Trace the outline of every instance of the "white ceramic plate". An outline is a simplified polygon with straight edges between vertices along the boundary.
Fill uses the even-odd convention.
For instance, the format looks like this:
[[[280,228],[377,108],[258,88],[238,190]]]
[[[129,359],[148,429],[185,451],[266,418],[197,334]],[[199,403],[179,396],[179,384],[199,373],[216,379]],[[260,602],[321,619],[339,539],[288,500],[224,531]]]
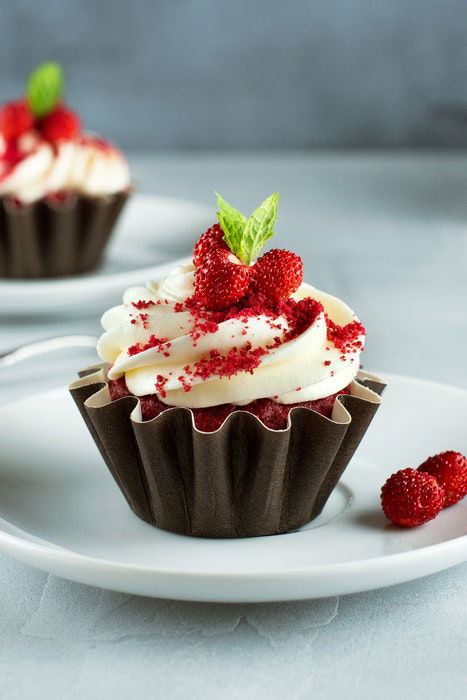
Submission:
[[[382,405],[358,453],[319,518],[297,532],[272,537],[232,540],[208,540],[178,536],[149,526],[131,513],[104,465],[66,389],[54,390],[0,407],[0,442],[3,450],[0,471],[0,548],[14,557],[58,575],[92,585],[137,594],[191,600],[216,601],[263,601],[311,598],[361,591],[415,579],[467,560],[467,499],[442,512],[437,519],[416,529],[400,529],[387,523],[379,507],[379,490],[388,475],[400,467],[419,464],[427,455],[449,448],[467,452],[465,417],[467,413],[467,392],[444,385],[398,376],[387,376],[389,383]]]
[[[130,199],[124,211],[109,245],[102,268],[84,275],[48,280],[12,280],[0,279],[0,313],[11,314],[47,314],[72,310],[77,307],[82,311],[86,307],[91,310],[97,306],[102,309],[114,302],[126,287],[143,283],[148,279],[160,276],[173,267],[174,258],[189,254],[195,240],[215,220],[215,213],[206,206],[190,201],[137,194]]]

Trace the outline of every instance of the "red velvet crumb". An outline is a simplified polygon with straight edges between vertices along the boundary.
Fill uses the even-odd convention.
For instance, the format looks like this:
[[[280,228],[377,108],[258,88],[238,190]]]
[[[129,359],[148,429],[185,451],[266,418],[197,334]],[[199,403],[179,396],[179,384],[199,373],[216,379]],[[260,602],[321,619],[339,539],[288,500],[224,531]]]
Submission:
[[[142,300],[140,300],[136,302],[131,302],[134,307],[139,310],[148,308],[155,305],[155,303],[154,302],[150,300],[146,301]]]
[[[332,342],[336,348],[342,351],[341,359],[345,359],[345,354],[361,350],[362,346],[362,342],[358,337],[365,334],[365,328],[360,322],[355,320],[344,326],[340,326],[333,322],[330,318],[326,317],[327,327],[327,339]]]
[[[169,339],[163,338],[161,339],[157,338],[152,334],[146,344],[138,343],[129,347],[127,352],[129,356],[133,356],[139,353],[152,348],[161,348],[162,344],[166,347],[170,347],[170,344],[166,342]],[[141,314],[142,317],[146,314]]]

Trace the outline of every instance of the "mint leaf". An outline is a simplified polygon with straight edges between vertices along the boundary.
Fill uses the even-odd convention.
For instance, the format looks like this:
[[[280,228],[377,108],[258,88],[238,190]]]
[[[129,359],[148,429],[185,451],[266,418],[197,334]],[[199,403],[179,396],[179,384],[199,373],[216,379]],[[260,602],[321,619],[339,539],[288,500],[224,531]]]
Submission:
[[[243,234],[242,245],[242,249],[244,252],[242,259],[245,264],[250,264],[252,260],[256,258],[261,249],[274,233],[273,229],[277,216],[279,199],[279,195],[276,191],[266,199],[253,213],[249,219]]]
[[[30,109],[36,117],[42,118],[52,111],[62,94],[64,87],[64,81],[63,72],[60,65],[54,62],[47,62],[38,66],[31,74],[28,79],[27,88],[27,98]]]
[[[218,206],[219,210],[217,213],[219,223],[224,233],[224,239],[232,252],[244,262],[243,240],[245,228],[247,224],[247,220],[244,215],[229,204],[216,192]]]
[[[279,197],[277,192],[269,197],[256,209],[248,220],[244,215],[229,204],[216,192],[219,210],[217,214],[220,225],[224,233],[224,239],[232,252],[246,265],[250,265],[266,242],[274,235],[273,229],[277,216]]]

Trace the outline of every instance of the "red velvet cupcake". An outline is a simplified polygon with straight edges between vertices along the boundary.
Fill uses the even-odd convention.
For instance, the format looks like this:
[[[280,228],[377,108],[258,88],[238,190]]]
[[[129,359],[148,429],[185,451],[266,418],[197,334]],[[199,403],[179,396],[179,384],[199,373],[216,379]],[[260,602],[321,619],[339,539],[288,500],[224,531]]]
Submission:
[[[212,537],[238,537],[276,534],[300,527],[319,514],[358,445],[379,404],[383,383],[358,371],[365,338],[365,328],[345,303],[302,282],[302,260],[290,251],[274,249],[258,257],[261,248],[273,234],[279,196],[273,194],[247,219],[218,196],[219,222],[203,234],[195,245],[193,263],[180,266],[163,281],[127,290],[121,306],[108,310],[101,319],[104,330],[97,349],[105,364],[88,370],[70,389],[114,477],[135,513],[151,524],[182,534]]]

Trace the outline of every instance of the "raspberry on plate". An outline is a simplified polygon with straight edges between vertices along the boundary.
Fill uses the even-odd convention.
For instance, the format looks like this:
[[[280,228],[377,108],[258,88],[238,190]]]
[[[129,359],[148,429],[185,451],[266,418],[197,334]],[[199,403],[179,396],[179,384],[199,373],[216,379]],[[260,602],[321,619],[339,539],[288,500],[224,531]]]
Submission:
[[[229,250],[228,246],[223,239],[224,233],[219,224],[215,224],[202,234],[195,245],[193,255],[193,262],[196,267],[200,266],[211,251],[216,249]]]
[[[56,142],[62,140],[72,140],[80,133],[80,120],[77,114],[63,105],[59,105],[48,115],[44,119],[41,124],[41,132],[43,137],[50,142]]]
[[[260,257],[252,268],[252,286],[255,291],[263,293],[269,298],[276,300],[283,298],[287,298],[298,289],[303,280],[303,267],[301,258],[293,252],[281,249],[272,249]]]
[[[467,495],[467,459],[461,453],[453,451],[447,451],[430,457],[417,468],[421,472],[428,473],[432,475],[444,489],[445,493],[444,507],[452,505],[460,500]]]
[[[412,468],[407,468],[397,472],[388,479],[381,489],[381,504],[386,517],[395,524],[405,527],[418,526],[435,518],[442,509],[444,504],[444,489],[432,475]]]
[[[0,133],[7,141],[19,138],[23,134],[28,131],[33,127],[34,117],[28,105],[26,100],[22,99],[5,104],[0,110]]]
[[[208,254],[201,265],[195,271],[195,296],[208,310],[221,310],[226,309],[234,305],[243,298],[248,289],[250,280],[250,268],[242,263],[234,254],[222,249],[215,249]]]

